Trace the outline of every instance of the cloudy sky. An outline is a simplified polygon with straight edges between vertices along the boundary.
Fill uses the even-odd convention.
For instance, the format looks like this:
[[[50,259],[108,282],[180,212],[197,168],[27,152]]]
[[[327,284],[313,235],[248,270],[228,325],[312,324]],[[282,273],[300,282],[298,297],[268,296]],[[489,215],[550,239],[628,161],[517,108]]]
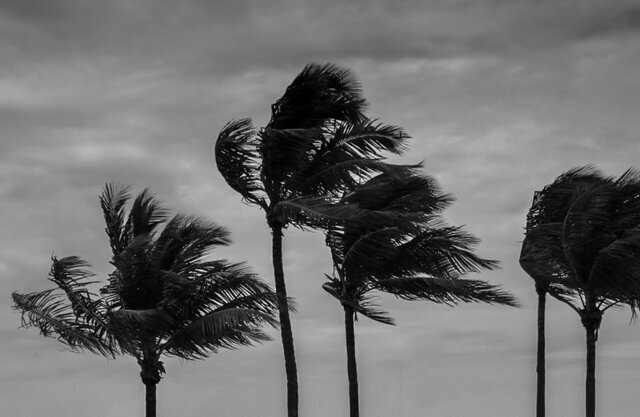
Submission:
[[[10,292],[44,290],[51,256],[79,255],[91,263],[100,277],[109,272],[109,252],[97,198],[105,181],[131,183],[137,191],[148,186],[174,210],[206,216],[231,229],[235,244],[215,255],[246,262],[268,282],[272,282],[268,231],[261,211],[243,204],[217,173],[211,152],[221,126],[233,118],[251,117],[258,127],[268,121],[270,106],[307,62],[332,62],[352,69],[359,76],[370,105],[370,115],[405,128],[413,139],[404,162],[425,162],[425,170],[458,198],[445,217],[482,238],[481,255],[501,260],[502,270],[474,276],[503,286],[522,300],[522,309],[465,305],[458,308],[381,298],[399,325],[391,327],[361,319],[356,325],[362,413],[367,416],[532,416],[535,402],[535,291],[517,262],[525,216],[534,192],[571,167],[593,163],[612,176],[640,163],[640,5],[634,0],[509,0],[383,0],[363,1],[147,0],[88,1],[0,0],[0,294],[0,395],[6,416],[143,416],[144,391],[135,361],[127,356],[113,360],[65,351],[57,341],[40,337],[35,330],[18,329],[21,316],[10,308]],[[321,235],[290,230],[285,237],[285,264],[290,294],[297,299],[299,312],[293,316],[300,380],[301,416],[347,415],[348,406],[341,308],[319,288],[331,265]],[[284,416],[284,375],[279,341],[257,347],[223,352],[203,362],[166,361],[167,375],[158,387],[159,416]],[[599,414],[620,417],[635,416],[640,405],[640,328],[630,324],[628,311],[607,311],[600,334],[597,366]],[[548,303],[548,415],[583,416],[584,336],[578,317],[564,305]]]

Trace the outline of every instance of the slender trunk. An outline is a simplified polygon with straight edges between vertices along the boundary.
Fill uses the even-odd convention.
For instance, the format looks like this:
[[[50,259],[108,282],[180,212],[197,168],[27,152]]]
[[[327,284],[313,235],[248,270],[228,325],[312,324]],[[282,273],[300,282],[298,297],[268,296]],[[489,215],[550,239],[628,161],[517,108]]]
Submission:
[[[545,417],[545,380],[546,376],[545,361],[545,319],[546,297],[546,290],[541,288],[537,288],[538,296],[538,309],[537,328],[538,332],[537,349],[537,365],[536,369],[537,373],[537,387],[536,410],[536,417]]]
[[[138,358],[138,363],[141,369],[140,377],[145,387],[145,401],[146,417],[156,417],[156,386],[161,381],[164,370],[163,363],[159,359],[159,354],[152,349],[147,348],[141,358]]]
[[[278,306],[279,312],[280,330],[284,354],[286,376],[287,380],[287,401],[288,417],[298,417],[298,390],[297,371],[293,338],[291,323],[289,313],[283,267],[282,250],[282,227],[278,225],[272,225],[272,252],[276,292],[279,298]]]
[[[587,349],[586,366],[585,400],[586,410],[586,417],[595,417],[596,399],[596,380],[595,376],[596,358],[596,349],[597,333],[601,323],[602,316],[602,312],[595,307],[590,305],[588,297],[587,300],[587,305],[592,307],[581,311],[581,320],[586,332],[586,345]]]
[[[595,377],[596,355],[596,333],[597,329],[593,326],[586,326],[586,334],[587,354],[586,363],[587,367],[586,378],[586,417],[595,417],[595,397],[596,393],[595,386],[596,382]]]
[[[146,417],[156,417],[156,389],[157,383],[150,381],[145,381],[145,397]]]
[[[354,319],[354,312],[353,307],[344,305],[344,313],[347,357],[347,367],[349,387],[350,417],[359,417],[359,402],[358,385],[357,368],[355,346]]]

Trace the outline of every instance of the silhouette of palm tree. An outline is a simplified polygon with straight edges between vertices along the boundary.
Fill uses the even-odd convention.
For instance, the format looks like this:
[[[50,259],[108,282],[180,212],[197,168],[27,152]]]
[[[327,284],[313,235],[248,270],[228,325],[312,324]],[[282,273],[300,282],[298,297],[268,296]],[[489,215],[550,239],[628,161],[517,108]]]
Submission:
[[[461,302],[483,302],[516,306],[516,301],[511,295],[482,281],[459,279],[464,273],[497,268],[497,262],[478,257],[471,249],[478,240],[458,227],[445,226],[439,214],[452,201],[451,197],[440,192],[433,178],[417,175],[408,169],[401,173],[378,175],[344,197],[341,203],[359,206],[360,212],[344,221],[337,222],[327,231],[327,243],[331,250],[334,266],[333,274],[322,287],[341,302],[344,312],[351,417],[359,417],[357,370],[355,348],[354,320],[357,313],[386,324],[393,324],[393,320],[373,303],[371,293],[378,291],[389,293],[406,300],[424,300],[451,305]]]
[[[205,257],[212,248],[230,244],[226,229],[201,218],[179,214],[169,219],[161,203],[146,190],[136,197],[128,214],[125,207],[130,198],[127,187],[107,184],[100,198],[113,255],[111,262],[115,268],[99,295],[91,292],[93,274],[88,271],[89,264],[77,257],[54,258],[49,278],[57,287],[48,290],[27,294],[13,293],[14,308],[22,311],[23,326],[36,326],[44,336],[54,336],[74,350],[85,351],[110,356],[125,354],[135,357],[141,369],[141,378],[145,386],[146,416],[156,416],[156,386],[165,372],[161,356],[189,359],[203,358],[220,349],[266,341],[269,337],[260,329],[264,325],[276,326],[277,296],[242,265],[219,260],[209,260]]]

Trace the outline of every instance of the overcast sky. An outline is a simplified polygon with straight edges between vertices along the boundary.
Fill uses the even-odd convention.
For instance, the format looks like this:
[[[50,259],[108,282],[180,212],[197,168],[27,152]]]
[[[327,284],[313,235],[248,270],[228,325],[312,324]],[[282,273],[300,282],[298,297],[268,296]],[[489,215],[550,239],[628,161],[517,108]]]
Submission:
[[[616,176],[635,164],[640,169],[640,5],[635,1],[420,0],[326,1],[288,0],[150,1],[0,0],[0,339],[0,394],[4,416],[143,416],[144,390],[135,361],[127,356],[113,360],[65,351],[57,341],[40,337],[35,330],[18,329],[21,316],[10,308],[10,292],[46,289],[51,255],[78,255],[90,262],[101,279],[109,270],[110,255],[97,197],[106,181],[129,183],[138,191],[148,186],[174,210],[205,216],[229,228],[235,243],[215,255],[247,263],[271,284],[270,236],[261,211],[243,204],[217,173],[211,149],[219,131],[230,119],[250,116],[259,127],[269,119],[271,106],[306,63],[331,62],[352,69],[360,77],[372,116],[403,127],[413,138],[404,162],[425,161],[425,171],[458,199],[444,216],[481,238],[480,255],[501,261],[502,270],[473,276],[504,286],[523,302],[523,309],[469,305],[452,308],[426,303],[380,299],[398,322],[394,328],[361,318],[355,325],[363,416],[505,417],[534,415],[536,304],[533,282],[517,265],[525,217],[534,192],[571,167],[591,163]],[[321,234],[290,231],[285,234],[285,270],[290,294],[298,301],[298,312],[292,317],[299,367],[302,417],[345,416],[348,410],[342,313],[339,304],[322,290],[323,274],[332,270]],[[200,362],[166,361],[167,374],[158,387],[159,416],[284,416],[284,375],[280,341],[251,348],[223,352]],[[598,414],[619,417],[636,416],[640,405],[640,327],[629,324],[629,311],[607,311],[598,343]],[[575,417],[584,415],[584,333],[577,315],[562,304],[548,302],[548,415]]]

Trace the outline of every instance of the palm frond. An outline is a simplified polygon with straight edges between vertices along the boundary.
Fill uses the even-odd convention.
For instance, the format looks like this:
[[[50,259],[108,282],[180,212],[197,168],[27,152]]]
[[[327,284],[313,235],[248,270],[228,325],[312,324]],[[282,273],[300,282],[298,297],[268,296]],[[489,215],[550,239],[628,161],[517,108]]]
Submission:
[[[534,193],[534,200],[527,216],[527,231],[538,225],[546,223],[554,223],[563,222],[566,216],[568,210],[576,196],[577,190],[583,186],[606,183],[607,179],[600,172],[591,165],[573,168],[563,173],[554,180],[554,182],[544,187],[543,190]]]
[[[403,129],[397,126],[389,125],[383,123],[375,119],[371,119],[362,121],[358,123],[346,123],[338,124],[336,131],[332,133],[327,151],[321,155],[328,159],[336,158],[340,154],[344,154],[354,156],[360,156],[377,157],[383,152],[389,152],[395,154],[399,154],[407,150],[407,144],[409,137]]]
[[[628,233],[634,233],[634,230],[640,228],[640,171],[633,169],[629,169],[618,178],[614,183],[616,191],[613,204],[614,210],[613,218],[610,227],[613,233],[618,237],[622,237]]]
[[[127,221],[125,205],[131,197],[130,192],[130,187],[115,183],[107,183],[104,188],[102,193],[99,198],[106,225],[106,232],[109,238],[111,248],[114,254],[120,252],[128,243],[127,239],[128,237],[125,227]]]
[[[334,125],[334,129],[323,132],[325,139],[310,153],[307,163],[293,175],[289,182],[287,187],[298,189],[303,193],[335,193],[345,189],[353,188],[359,181],[381,172],[386,172],[396,169],[394,165],[383,162],[382,152],[400,153],[405,150],[408,136],[400,127],[386,125],[373,120],[352,124],[343,123]]]
[[[56,293],[54,289],[26,294],[12,293],[14,308],[22,312],[22,327],[37,327],[42,335],[46,337],[56,336],[58,340],[67,345],[73,350],[82,350],[107,356],[114,356],[114,346],[109,345],[108,341],[101,339],[90,324],[77,319],[70,304],[65,300],[61,294]]]
[[[354,204],[370,210],[381,210],[413,213],[420,212],[430,217],[441,212],[454,201],[454,196],[442,192],[436,180],[429,176],[417,174],[417,170],[422,164],[414,166],[407,166],[394,170],[385,172],[372,178],[344,196],[342,202]]]
[[[290,223],[299,228],[313,228],[320,229],[339,228],[347,221],[353,222],[360,219],[378,227],[386,227],[390,225],[400,225],[404,222],[410,222],[422,217],[422,214],[414,213],[407,214],[396,211],[374,210],[361,209],[357,204],[337,204],[334,200],[324,197],[302,197],[278,202],[272,209],[272,215],[278,217],[283,224]]]
[[[343,286],[340,280],[325,274],[325,277],[329,280],[322,284],[322,288],[330,295],[342,303],[344,296],[342,293],[342,288]]]
[[[132,238],[142,235],[149,235],[153,233],[159,225],[165,222],[168,212],[161,201],[156,198],[149,189],[145,189],[137,195],[132,204],[127,221],[128,230]]]
[[[597,289],[598,293],[603,293],[614,299],[624,297],[631,299],[640,299],[640,232],[614,241],[604,249],[600,250],[595,258],[588,281],[590,288]]]
[[[200,217],[178,214],[172,218],[153,244],[152,261],[159,269],[176,271],[187,275],[199,266],[207,254],[216,247],[229,245],[231,243],[229,233],[224,227]]]
[[[409,300],[425,299],[433,302],[453,305],[459,302],[479,302],[506,305],[515,307],[519,305],[517,301],[511,294],[483,281],[463,279],[447,279],[428,277],[411,277],[409,278],[398,278],[382,280],[378,280],[373,283],[376,289],[392,294],[402,299]]]
[[[387,312],[383,310],[374,302],[372,298],[364,297],[358,301],[355,307],[355,311],[370,319],[383,324],[391,325],[395,325],[395,320]]]
[[[153,239],[150,235],[143,234],[133,238],[130,244],[113,258],[111,263],[115,267],[115,271],[109,275],[109,283],[101,288],[100,292],[108,301],[112,308],[119,308],[139,310],[156,308],[162,296],[162,286],[161,277],[154,265],[150,261],[149,254]]]
[[[350,305],[356,313],[359,313],[375,321],[385,324],[394,325],[395,321],[390,317],[388,313],[380,309],[372,297],[367,294],[371,286],[365,285],[368,288],[352,288],[346,290],[351,291],[348,295],[342,290],[348,286],[343,284],[340,279],[334,278],[325,274],[328,281],[321,286],[325,291],[344,305]]]
[[[612,211],[612,199],[615,191],[608,185],[591,185],[579,186],[576,191],[576,195],[565,217],[562,232],[562,247],[566,258],[577,279],[586,284],[593,261],[599,250],[609,245],[616,237],[609,228]]]
[[[104,301],[88,290],[88,286],[97,282],[88,281],[94,274],[87,270],[90,265],[82,259],[74,256],[59,258],[54,256],[52,259],[52,266],[50,272],[50,280],[56,284],[66,295],[72,310],[78,322],[83,322],[91,326],[94,332],[109,345],[113,343],[109,330],[109,324],[105,315],[107,307]]]
[[[245,118],[233,121],[224,126],[217,139],[215,146],[215,160],[219,171],[229,186],[241,195],[243,199],[266,209],[264,187],[260,179],[260,169],[259,154],[258,149],[260,145],[250,119]]]
[[[343,192],[358,189],[361,185],[363,180],[379,173],[394,175],[400,171],[418,168],[421,164],[405,165],[390,164],[380,157],[376,158],[361,157],[332,163],[324,160],[321,166],[314,167],[308,164],[305,170],[300,171],[290,178],[286,186],[296,190],[298,195],[338,195]]]
[[[537,226],[528,231],[522,244],[519,262],[523,270],[533,278],[536,282],[548,284],[555,281],[559,278],[567,276],[569,272],[565,262],[560,240],[561,234],[562,223],[546,223]]]
[[[212,312],[195,320],[168,339],[164,345],[165,351],[169,354],[188,359],[192,359],[204,357],[220,348],[232,348],[269,340],[269,337],[260,328],[265,325],[276,326],[277,322],[272,316],[252,309],[232,308]]]
[[[458,227],[449,226],[437,228],[426,228],[416,235],[412,237],[397,248],[396,256],[388,262],[389,275],[404,276],[420,273],[442,278],[455,278],[469,272],[478,272],[482,270],[492,270],[498,267],[497,261],[482,258],[473,252],[473,246],[477,245],[480,240]]]
[[[249,272],[242,264],[226,264],[223,269],[213,270],[200,275],[196,287],[187,300],[183,300],[183,307],[188,308],[190,314],[197,314],[201,315],[216,310],[235,307],[252,308],[267,314],[275,314],[278,304],[278,297],[267,284],[258,279],[254,274]]]
[[[304,68],[287,88],[283,96],[272,105],[272,116],[268,126],[277,129],[307,128],[325,124],[329,121],[338,120],[354,122],[359,120],[363,117],[362,113],[365,107],[365,101],[362,97],[361,87],[354,73],[349,70],[330,64],[321,65],[316,63],[305,66]]]
[[[399,230],[394,227],[389,227],[375,230],[359,236],[353,243],[349,245],[344,255],[341,265],[338,266],[348,281],[359,279],[367,275],[373,276],[386,275],[388,272],[388,264],[396,255],[397,240],[399,237]]]

